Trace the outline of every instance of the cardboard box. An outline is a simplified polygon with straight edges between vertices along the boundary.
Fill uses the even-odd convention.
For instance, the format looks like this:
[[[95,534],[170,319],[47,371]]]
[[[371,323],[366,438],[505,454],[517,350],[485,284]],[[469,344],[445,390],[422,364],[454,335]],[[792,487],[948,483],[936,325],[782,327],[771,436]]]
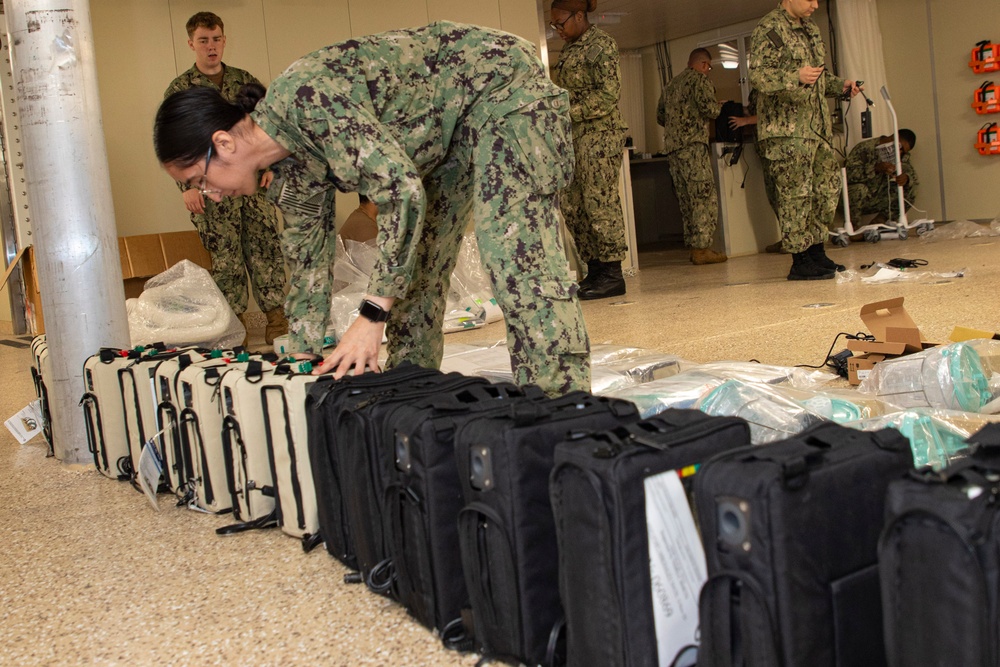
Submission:
[[[125,294],[126,298],[137,298],[143,290],[146,280],[164,271],[182,259],[187,259],[207,269],[211,270],[211,257],[202,244],[196,230],[189,231],[119,237],[120,249],[124,248],[125,254],[122,258],[123,275]]]
[[[118,237],[118,246],[125,294],[126,298],[135,298],[142,292],[146,281],[183,259],[187,259],[207,269],[211,270],[211,259],[196,230],[177,232]],[[44,333],[44,321],[33,249],[30,245],[22,265],[26,290],[26,307],[29,325],[35,334]]]
[[[859,385],[868,375],[877,363],[885,359],[886,355],[870,353],[847,358],[848,370],[848,380],[851,385]]]
[[[853,353],[891,355],[896,356],[921,351],[938,344],[925,341],[916,325],[903,307],[903,296],[892,299],[870,303],[862,307],[859,315],[876,341],[848,340],[847,347]]]
[[[992,332],[959,326],[955,326],[948,339],[953,342],[960,342],[977,339],[985,339],[1000,340],[1000,334]]]

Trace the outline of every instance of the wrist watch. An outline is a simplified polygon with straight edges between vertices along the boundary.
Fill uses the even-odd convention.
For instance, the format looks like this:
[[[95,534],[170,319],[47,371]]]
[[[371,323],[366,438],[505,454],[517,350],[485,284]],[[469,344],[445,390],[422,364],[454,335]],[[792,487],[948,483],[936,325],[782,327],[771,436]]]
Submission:
[[[372,301],[367,299],[363,299],[359,307],[359,315],[374,323],[379,323],[386,322],[389,317],[389,312],[377,304]]]

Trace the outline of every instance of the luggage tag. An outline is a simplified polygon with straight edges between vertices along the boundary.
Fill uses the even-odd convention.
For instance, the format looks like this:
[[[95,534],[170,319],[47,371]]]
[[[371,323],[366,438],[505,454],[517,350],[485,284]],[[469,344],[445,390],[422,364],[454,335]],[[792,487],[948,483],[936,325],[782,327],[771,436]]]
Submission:
[[[707,567],[705,553],[697,530],[688,497],[677,471],[671,470],[644,478],[645,496],[645,511],[648,536],[650,577],[657,648],[660,658],[659,664],[665,665],[685,655],[690,660],[691,649],[698,644],[699,610],[699,597],[702,586],[707,579]]]
[[[147,440],[143,445],[139,459],[136,474],[139,486],[156,511],[160,511],[157,499],[157,493],[163,473],[164,463],[159,447],[156,443],[156,439],[161,437],[173,424],[169,424],[166,428],[162,429]]]

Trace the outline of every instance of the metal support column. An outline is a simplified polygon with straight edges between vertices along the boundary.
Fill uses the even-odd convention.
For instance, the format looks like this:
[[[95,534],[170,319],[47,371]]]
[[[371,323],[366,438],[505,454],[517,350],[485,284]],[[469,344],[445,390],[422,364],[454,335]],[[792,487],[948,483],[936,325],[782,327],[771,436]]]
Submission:
[[[84,391],[82,368],[85,358],[103,346],[128,347],[129,337],[107,158],[103,134],[89,5],[85,0],[7,0],[6,11],[25,159],[28,198],[32,207],[35,257],[52,366],[52,381],[47,380],[56,456],[67,466],[93,464],[86,442],[83,415],[77,404]]]

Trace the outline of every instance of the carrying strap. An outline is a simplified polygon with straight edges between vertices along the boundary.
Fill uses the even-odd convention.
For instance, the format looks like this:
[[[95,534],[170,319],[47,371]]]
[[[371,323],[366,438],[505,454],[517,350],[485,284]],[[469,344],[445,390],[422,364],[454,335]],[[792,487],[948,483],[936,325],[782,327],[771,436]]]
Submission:
[[[237,488],[237,473],[240,472],[245,491],[248,480],[245,449],[238,422],[230,414],[223,418],[221,433],[222,446],[224,461],[227,472],[227,484],[232,500],[234,510],[240,506],[239,494]],[[241,468],[237,471],[233,445],[238,446],[241,454]],[[249,508],[249,494],[245,494],[245,499]]]
[[[246,380],[250,383],[255,384],[260,382],[263,377],[263,363],[259,360],[250,360],[247,364],[244,374]]]
[[[88,392],[82,396],[79,405],[83,407],[85,418],[85,425],[89,450],[93,454],[95,466],[103,470],[109,470],[106,448],[104,446],[103,428],[96,394]]]
[[[221,527],[216,529],[216,533],[221,536],[230,535],[253,530],[276,527],[278,524],[276,511],[272,510],[269,514],[252,521],[233,524]]]
[[[180,416],[181,433],[189,452],[194,452],[188,433],[193,433],[200,453],[201,469],[201,482],[203,486],[206,505],[214,505],[215,499],[207,458],[207,451],[200,430],[200,425],[197,415],[193,409],[187,407],[181,411]],[[185,428],[185,425],[190,425],[190,428]]]
[[[276,392],[281,402],[282,416],[287,453],[290,461],[289,471],[293,497],[296,506],[297,518],[297,526],[299,530],[305,530],[306,524],[303,503],[303,494],[298,472],[298,459],[291,424],[287,398],[283,389],[280,385],[266,385],[261,388],[261,395],[265,424],[265,434],[269,451],[274,452],[275,444],[272,434],[274,425],[271,424],[269,395]],[[315,545],[306,549],[305,541],[308,535],[303,535],[303,548],[307,551],[311,550]],[[287,508],[282,508],[283,515]]]
[[[324,542],[321,533],[311,534],[306,533],[301,539],[302,548],[305,553],[309,553]]]
[[[468,631],[462,617],[458,617],[447,623],[441,631],[441,637],[442,643],[445,649],[461,652],[468,652],[473,650],[474,646],[474,638],[472,633]]]

